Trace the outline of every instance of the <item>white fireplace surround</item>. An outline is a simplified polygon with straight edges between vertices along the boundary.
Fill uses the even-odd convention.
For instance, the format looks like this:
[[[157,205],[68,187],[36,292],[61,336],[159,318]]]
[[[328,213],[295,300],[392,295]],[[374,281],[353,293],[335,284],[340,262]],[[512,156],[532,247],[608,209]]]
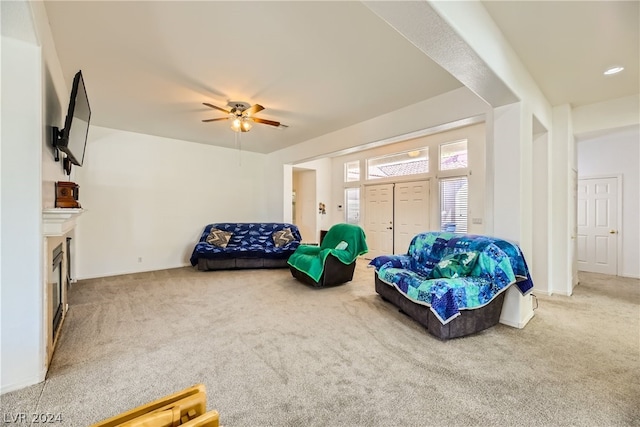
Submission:
[[[44,268],[45,273],[43,282],[45,300],[43,321],[44,335],[44,346],[46,350],[45,367],[48,369],[66,313],[68,307],[67,286],[61,286],[60,299],[62,306],[61,320],[56,325],[57,331],[53,331],[56,312],[52,307],[53,294],[50,285],[54,281],[53,257],[52,248],[62,244],[64,257],[62,263],[62,277],[70,279],[72,274],[67,270],[70,264],[69,257],[73,257],[67,236],[72,236],[76,223],[77,218],[85,211],[81,208],[44,208],[42,212],[43,247],[46,254]]]
[[[46,237],[62,236],[75,228],[76,220],[85,210],[81,208],[50,208],[48,209],[43,209],[43,235]]]

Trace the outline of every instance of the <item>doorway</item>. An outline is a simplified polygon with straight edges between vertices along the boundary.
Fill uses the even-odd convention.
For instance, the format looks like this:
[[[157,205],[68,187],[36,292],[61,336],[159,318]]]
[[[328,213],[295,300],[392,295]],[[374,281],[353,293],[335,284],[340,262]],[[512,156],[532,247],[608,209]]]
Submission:
[[[430,196],[429,181],[421,181],[401,183],[395,185],[394,196],[394,254],[402,254],[406,253],[413,237],[417,234],[428,230],[430,221],[429,212],[429,205]]]
[[[366,257],[371,259],[381,255],[389,254],[393,253],[393,220],[394,204],[393,192],[394,184],[383,184],[377,185],[365,186],[365,231],[367,238],[368,253]]]
[[[618,216],[620,204],[618,177],[613,177],[579,179],[577,187],[577,264],[580,271],[593,272],[612,275],[617,275],[618,242]]]
[[[430,192],[428,180],[418,181],[372,185],[365,186],[365,229],[369,251],[366,258],[374,258],[381,255],[406,253],[412,238],[417,234],[429,229],[429,205]]]
[[[292,213],[293,223],[298,227],[303,241],[308,242],[318,242],[317,229],[316,179],[316,170],[293,168],[292,187],[293,192],[292,197]]]

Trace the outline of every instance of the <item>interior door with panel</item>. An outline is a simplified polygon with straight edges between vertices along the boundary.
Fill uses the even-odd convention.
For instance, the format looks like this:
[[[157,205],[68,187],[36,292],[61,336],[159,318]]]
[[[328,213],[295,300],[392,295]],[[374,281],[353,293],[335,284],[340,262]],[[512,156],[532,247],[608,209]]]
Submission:
[[[401,183],[395,184],[394,203],[394,254],[405,254],[413,237],[417,234],[429,230],[429,201],[430,193],[428,180],[420,181]]]
[[[366,258],[371,259],[381,255],[393,254],[393,201],[394,199],[393,184],[382,184],[378,185],[365,186],[365,231],[367,238],[368,251]]]
[[[618,208],[618,183],[617,178],[599,178],[579,179],[577,189],[577,262],[579,270],[613,275],[617,275],[617,250],[618,228],[617,224]]]

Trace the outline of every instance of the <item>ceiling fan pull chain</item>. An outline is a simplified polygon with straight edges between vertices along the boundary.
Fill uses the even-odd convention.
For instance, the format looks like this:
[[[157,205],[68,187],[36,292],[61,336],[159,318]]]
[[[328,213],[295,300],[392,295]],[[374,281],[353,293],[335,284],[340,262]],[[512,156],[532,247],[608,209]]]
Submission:
[[[240,132],[237,133],[238,137],[238,150],[239,162],[239,166],[242,166],[242,150],[241,145],[242,133]]]
[[[235,138],[235,145],[238,151],[238,165],[241,166],[241,132],[234,132]]]

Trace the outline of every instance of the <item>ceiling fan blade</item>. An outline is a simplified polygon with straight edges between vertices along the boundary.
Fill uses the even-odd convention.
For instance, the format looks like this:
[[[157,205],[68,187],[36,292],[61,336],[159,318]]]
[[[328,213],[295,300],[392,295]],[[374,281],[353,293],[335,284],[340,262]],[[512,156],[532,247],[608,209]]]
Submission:
[[[259,104],[256,104],[247,109],[243,112],[243,115],[250,116],[252,116],[258,112],[264,110],[264,107]]]
[[[253,120],[253,121],[258,123],[265,124],[273,126],[280,126],[280,122],[269,120],[253,117],[249,117],[249,119]]]
[[[227,120],[230,118],[228,117],[224,117],[222,118],[207,119],[201,120],[204,122],[210,122],[223,120]]]
[[[209,103],[203,103],[203,105],[219,110],[227,114],[230,114],[230,111],[226,110],[222,108]]]

